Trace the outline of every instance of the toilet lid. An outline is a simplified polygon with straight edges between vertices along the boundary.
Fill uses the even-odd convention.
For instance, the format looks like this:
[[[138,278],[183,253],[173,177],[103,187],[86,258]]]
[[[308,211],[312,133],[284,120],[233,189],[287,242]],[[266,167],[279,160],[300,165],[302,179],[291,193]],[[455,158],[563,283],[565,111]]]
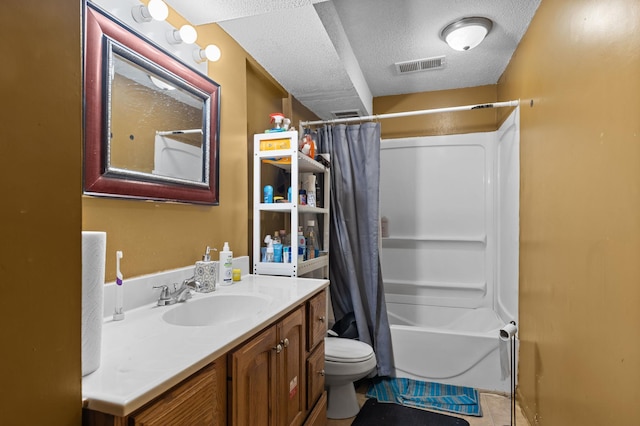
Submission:
[[[370,359],[373,355],[373,349],[366,343],[351,339],[335,337],[325,337],[325,360],[345,363],[352,362],[361,362]]]

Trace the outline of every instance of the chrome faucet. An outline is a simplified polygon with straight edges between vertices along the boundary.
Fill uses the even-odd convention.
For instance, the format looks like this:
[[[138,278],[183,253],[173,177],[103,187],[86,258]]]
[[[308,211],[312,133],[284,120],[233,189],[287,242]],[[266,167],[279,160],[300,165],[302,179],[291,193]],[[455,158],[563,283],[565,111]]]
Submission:
[[[179,288],[176,288],[176,284],[174,284],[174,292],[169,292],[169,286],[165,285],[155,286],[152,288],[160,288],[161,290],[160,296],[157,302],[158,306],[164,306],[186,301],[192,297],[191,290],[198,290],[202,285],[192,277],[184,280]]]

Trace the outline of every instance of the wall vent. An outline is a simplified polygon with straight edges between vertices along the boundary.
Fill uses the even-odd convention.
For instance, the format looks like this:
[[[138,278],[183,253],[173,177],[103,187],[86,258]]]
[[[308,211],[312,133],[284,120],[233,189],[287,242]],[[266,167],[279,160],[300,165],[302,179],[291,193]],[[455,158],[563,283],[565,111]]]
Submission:
[[[343,111],[332,111],[331,113],[335,119],[340,119],[358,117],[360,116],[360,111],[358,110],[345,110]]]
[[[394,64],[397,72],[401,74],[440,69],[444,68],[446,64],[445,56],[441,56],[439,57],[434,57],[402,62],[398,62]]]

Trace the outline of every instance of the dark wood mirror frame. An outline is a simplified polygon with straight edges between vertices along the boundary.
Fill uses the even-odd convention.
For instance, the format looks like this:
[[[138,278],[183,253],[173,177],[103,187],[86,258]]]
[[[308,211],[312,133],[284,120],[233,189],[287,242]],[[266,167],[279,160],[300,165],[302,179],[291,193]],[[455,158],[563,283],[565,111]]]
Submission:
[[[86,12],[85,65],[84,85],[85,85],[84,193],[90,195],[151,200],[175,201],[211,205],[219,205],[219,128],[220,86],[197,71],[189,67],[157,46],[137,35],[95,8],[87,7]],[[108,142],[107,103],[106,98],[107,88],[105,80],[107,75],[104,68],[108,61],[105,50],[106,37],[124,46],[200,91],[210,95],[210,116],[208,122],[208,148],[205,152],[209,159],[208,185],[192,185],[180,183],[164,182],[154,180],[152,175],[132,178],[110,174],[107,169]]]

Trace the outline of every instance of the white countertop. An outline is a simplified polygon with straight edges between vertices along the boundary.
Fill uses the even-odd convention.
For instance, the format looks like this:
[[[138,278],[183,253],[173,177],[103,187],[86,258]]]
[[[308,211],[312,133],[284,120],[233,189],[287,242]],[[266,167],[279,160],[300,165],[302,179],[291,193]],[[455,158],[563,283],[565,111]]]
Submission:
[[[82,381],[83,407],[118,416],[126,416],[199,370],[283,315],[309,297],[329,285],[329,280],[245,275],[241,281],[229,286],[219,286],[216,291],[208,294],[193,293],[193,298],[185,302],[162,307],[151,304],[127,311],[123,321],[104,320],[102,333],[101,363],[98,370],[84,377]],[[199,299],[220,294],[257,294],[273,298],[260,314],[247,321],[208,326],[173,326],[162,319],[162,315],[167,311]]]

